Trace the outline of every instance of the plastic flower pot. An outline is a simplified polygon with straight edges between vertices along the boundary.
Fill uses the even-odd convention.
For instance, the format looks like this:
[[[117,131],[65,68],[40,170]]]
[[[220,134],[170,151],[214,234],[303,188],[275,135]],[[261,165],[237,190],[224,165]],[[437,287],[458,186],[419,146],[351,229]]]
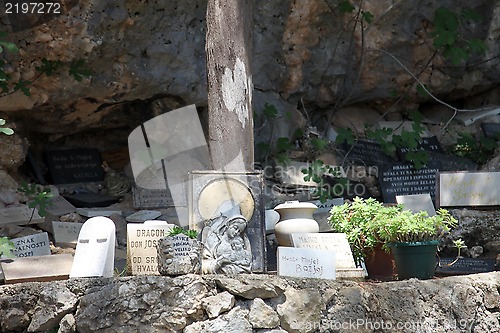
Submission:
[[[431,279],[434,275],[436,264],[436,256],[438,243],[437,239],[432,241],[418,242],[400,242],[388,244],[394,257],[399,280],[412,278],[425,279]]]
[[[369,279],[381,281],[389,281],[396,280],[396,271],[394,258],[392,254],[387,252],[382,248],[382,244],[379,244],[372,249],[365,251],[365,256],[364,261],[367,271]]]

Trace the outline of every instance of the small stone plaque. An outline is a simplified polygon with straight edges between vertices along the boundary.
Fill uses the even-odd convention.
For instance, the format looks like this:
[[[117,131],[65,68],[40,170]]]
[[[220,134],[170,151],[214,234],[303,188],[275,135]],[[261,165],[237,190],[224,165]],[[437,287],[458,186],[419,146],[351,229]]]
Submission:
[[[341,149],[345,155],[347,153],[347,159],[355,164],[370,167],[380,167],[385,164],[394,162],[394,159],[386,154],[380,144],[372,141],[366,140],[357,140],[352,146],[346,143],[341,145]]]
[[[431,198],[430,194],[426,193],[427,194],[404,195],[400,196],[396,196],[396,200],[398,204],[403,204],[404,208],[409,210],[414,213],[422,211],[426,211],[430,217],[436,215],[436,213],[434,205]]]
[[[380,184],[383,197],[385,203],[396,203],[396,195],[422,194],[429,193],[434,200],[436,187],[436,175],[439,171],[441,166],[435,162],[429,162],[428,165],[420,169],[415,169],[412,164],[399,163],[387,165],[382,169],[381,177],[379,179]]]
[[[161,216],[161,212],[160,211],[148,210],[142,210],[137,212],[136,212],[131,215],[127,216],[126,219],[127,222],[137,222],[141,223],[146,221],[148,220],[152,220]]]
[[[436,275],[462,275],[480,273],[490,272],[495,271],[495,259],[491,258],[480,259],[468,258],[461,258],[455,262],[455,258],[440,258],[438,267],[436,269]],[[453,263],[453,265],[449,264]]]
[[[115,231],[115,224],[110,218],[100,216],[91,218],[84,223],[79,234],[72,268],[69,276],[73,278],[80,277],[104,277],[109,278],[113,277],[115,245],[116,240]]]
[[[335,280],[336,276],[335,258],[335,252],[323,250],[287,247],[280,246],[277,251],[278,265],[278,275],[303,278],[314,278]]]
[[[70,254],[61,254],[59,255],[51,255],[31,257],[7,259],[1,259],[0,263],[1,268],[4,273],[5,284],[9,284],[27,282],[43,282],[68,279],[73,261],[73,256]]]
[[[16,249],[12,252],[18,257],[27,257],[47,255],[51,254],[50,246],[47,232],[26,236],[12,239],[11,241],[13,242]]]
[[[132,275],[158,275],[157,252],[157,245],[160,239],[166,236],[174,225],[168,223],[164,221],[149,221],[143,224],[141,223],[131,223],[127,225],[127,256],[128,266]]]
[[[312,214],[329,213],[334,206],[338,206],[343,204],[344,202],[344,198],[335,198],[333,199],[329,199],[325,202],[324,203],[319,200],[309,201],[309,202],[314,204],[319,208]]]
[[[438,188],[438,207],[455,207],[478,206],[500,206],[500,196],[497,194],[500,187],[500,172],[441,172],[438,176],[439,185]]]
[[[52,226],[53,234],[56,246],[65,247],[76,247],[77,242],[78,240],[78,236],[80,232],[83,225],[82,223],[68,222],[63,222],[53,221]]]
[[[101,165],[102,163],[101,157],[99,151],[96,149],[70,149],[68,150],[50,150],[45,152],[45,157],[50,176],[54,184],[67,184],[103,181],[104,179],[105,173]]]
[[[436,136],[426,138],[422,138],[415,149],[405,148],[398,148],[397,151],[399,158],[404,161],[406,155],[410,150],[415,151],[422,151],[420,150],[430,151],[438,153],[442,153],[443,152],[439,142]]]
[[[164,180],[156,180],[156,184],[152,184],[149,186],[153,188],[145,188],[141,187],[134,183],[132,187],[133,200],[133,204],[135,208],[143,209],[152,208],[164,208],[174,206],[174,202],[169,190]],[[154,180],[150,180],[149,183],[155,182]],[[158,188],[160,183],[162,187]]]
[[[54,216],[60,216],[71,213],[75,212],[76,208],[62,196],[55,196],[50,199],[50,205],[46,210],[48,213]]]
[[[161,275],[170,275],[193,274],[200,273],[201,263],[201,244],[198,240],[189,238],[188,236],[180,234],[181,235],[162,237],[158,242],[158,270]]]
[[[478,164],[466,158],[448,154],[444,154],[433,151],[429,151],[429,163],[438,163],[438,165],[441,165],[440,171],[473,171],[478,169]]]
[[[36,207],[33,215],[33,208],[29,208],[26,204],[22,206],[10,207],[0,209],[0,225],[13,224],[17,224],[17,225],[29,223],[31,216],[34,216],[31,220],[31,224],[41,223],[46,220],[40,216]]]
[[[329,251],[333,251],[335,254],[335,266],[337,269],[344,268],[356,268],[352,252],[347,240],[345,233],[292,233],[291,236],[292,243],[294,247],[308,249],[316,249]]]

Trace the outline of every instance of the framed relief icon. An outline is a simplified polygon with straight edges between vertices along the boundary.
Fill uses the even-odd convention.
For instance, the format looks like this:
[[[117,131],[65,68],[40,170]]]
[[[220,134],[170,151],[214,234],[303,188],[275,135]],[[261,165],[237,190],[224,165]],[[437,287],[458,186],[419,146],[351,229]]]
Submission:
[[[264,209],[262,201],[262,174],[257,172],[192,171],[189,175],[190,179],[190,188],[188,201],[189,221],[190,229],[196,230],[201,233],[204,249],[202,255],[202,272],[207,273],[218,273],[235,274],[249,272],[264,272],[266,268]]]

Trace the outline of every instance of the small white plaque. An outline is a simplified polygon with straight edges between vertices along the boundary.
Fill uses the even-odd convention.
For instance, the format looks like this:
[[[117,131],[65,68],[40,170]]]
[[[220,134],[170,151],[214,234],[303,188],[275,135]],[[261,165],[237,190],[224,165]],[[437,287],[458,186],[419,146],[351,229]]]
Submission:
[[[429,216],[435,216],[436,214],[435,208],[431,197],[429,193],[424,194],[402,195],[401,196],[397,195],[396,198],[396,202],[403,205],[405,209],[409,210],[414,213],[417,213],[421,211],[426,211]]]
[[[278,276],[285,276],[305,278],[315,278],[335,280],[336,276],[335,260],[334,259],[335,253],[331,251],[312,249],[306,249],[280,246],[277,251],[278,265]]]
[[[31,221],[32,224],[40,223],[46,220],[40,216],[36,208],[34,214],[33,213],[33,209],[28,207],[26,204],[22,206],[9,207],[0,209],[0,225],[9,224],[27,224],[33,214]]]
[[[131,223],[127,225],[127,261],[133,275],[159,275],[157,261],[157,248],[158,240],[166,236],[174,225],[166,223],[165,221],[156,221],[152,220],[141,224]]]
[[[12,252],[18,257],[28,257],[37,256],[50,255],[51,254],[49,241],[47,232],[37,234],[11,239],[16,249]]]
[[[109,278],[113,277],[114,263],[115,239],[115,225],[113,221],[106,217],[99,216],[91,218],[84,223],[79,234],[73,263],[70,275],[71,278],[80,277],[105,277]]]
[[[317,249],[335,252],[335,257],[331,257],[331,260],[335,260],[335,265],[337,269],[344,268],[356,268],[353,256],[349,245],[345,233],[291,233],[291,240],[294,247],[306,249]]]
[[[160,211],[148,210],[142,210],[126,217],[126,221],[129,222],[139,222],[141,223],[146,221],[147,220],[151,220],[161,216],[161,212]]]
[[[78,236],[80,232],[83,225],[82,223],[68,222],[63,222],[53,221],[52,226],[53,234],[56,246],[61,246],[76,247],[77,242],[78,240]]]

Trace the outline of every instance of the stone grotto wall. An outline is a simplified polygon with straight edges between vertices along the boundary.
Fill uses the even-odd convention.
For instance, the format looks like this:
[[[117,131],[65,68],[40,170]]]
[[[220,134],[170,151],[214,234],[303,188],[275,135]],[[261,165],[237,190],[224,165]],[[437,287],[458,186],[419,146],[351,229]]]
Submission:
[[[185,275],[172,278],[161,276],[140,276],[111,279],[75,279],[45,283],[28,283],[0,286],[0,332],[105,332],[183,332],[187,333],[244,332],[278,333],[285,332],[405,332],[409,333],[422,332],[446,333],[455,332],[494,333],[500,330],[500,272],[419,281],[415,279],[397,282],[378,283],[285,278],[268,275],[242,275],[234,276],[212,275]]]

